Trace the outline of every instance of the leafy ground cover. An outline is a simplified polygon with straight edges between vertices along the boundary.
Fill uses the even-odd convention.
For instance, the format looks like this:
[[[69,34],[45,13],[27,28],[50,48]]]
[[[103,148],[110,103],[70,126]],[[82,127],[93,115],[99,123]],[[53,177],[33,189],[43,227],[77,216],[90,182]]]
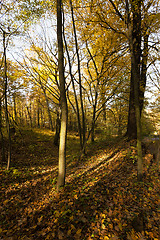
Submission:
[[[22,239],[26,240],[55,239],[76,239],[84,240],[99,239],[120,239],[124,240],[145,239],[157,240],[160,239],[159,228],[160,224],[159,211],[159,198],[160,182],[156,164],[150,164],[152,156],[148,154],[144,158],[144,182],[137,182],[136,173],[136,154],[133,142],[125,142],[125,140],[114,141],[104,140],[97,140],[94,144],[90,144],[87,149],[87,155],[78,161],[79,152],[78,139],[74,134],[68,136],[66,187],[57,194],[56,187],[58,156],[58,148],[53,145],[53,133],[48,130],[35,130],[22,131],[22,136],[18,135],[14,137],[12,146],[13,158],[10,170],[6,171],[4,165],[0,169],[0,233],[0,239],[9,240],[15,240]]]

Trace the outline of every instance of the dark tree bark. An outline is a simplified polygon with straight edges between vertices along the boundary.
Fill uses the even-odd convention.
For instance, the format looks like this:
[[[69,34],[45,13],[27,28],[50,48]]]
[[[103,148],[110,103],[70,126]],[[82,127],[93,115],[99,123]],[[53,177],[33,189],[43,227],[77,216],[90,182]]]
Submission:
[[[60,98],[61,118],[61,124],[60,135],[59,154],[59,169],[58,173],[57,190],[65,185],[66,163],[66,153],[67,133],[67,114],[68,116],[67,109],[67,103],[65,87],[64,65],[64,57],[63,48],[62,29],[62,2],[61,0],[57,0],[57,31],[58,51],[58,67],[59,73],[60,93]]]
[[[130,139],[135,139],[137,138],[137,134],[136,117],[135,108],[134,91],[134,86],[133,73],[134,75],[133,71],[133,67],[131,62],[131,71],[130,84],[130,88],[129,103],[128,118],[127,131],[126,136]]]
[[[1,144],[2,158],[2,162],[5,162],[5,155],[4,140],[2,128],[2,100],[0,97],[0,130],[1,140]]]
[[[149,36],[145,31],[144,36],[144,45],[142,58],[141,71],[140,87],[139,92],[140,90],[139,94],[140,102],[140,112],[142,113],[144,102],[144,96],[146,84],[147,76],[147,70],[148,54],[148,40]]]
[[[130,24],[129,29],[129,42],[131,57],[131,61],[133,81],[135,83],[133,84],[134,90],[134,102],[135,110],[137,139],[137,167],[137,174],[138,180],[142,181],[143,171],[142,151],[141,134],[141,111],[140,104],[139,91],[141,78],[140,69],[141,46],[141,0],[132,0],[131,2],[131,6],[133,15],[133,19],[132,26]]]
[[[37,127],[40,128],[40,101],[38,97],[37,104]]]
[[[16,101],[16,97],[14,92],[13,96],[13,100],[14,108],[14,119],[17,124],[17,112]]]
[[[31,112],[32,109],[31,108],[32,106],[30,102],[30,106],[27,106],[27,110],[30,122],[30,126],[32,129],[33,125],[33,124]]]
[[[140,77],[138,81],[138,87],[139,95],[138,95],[140,107],[140,116],[141,116],[144,104],[144,95],[146,86],[147,72],[148,51],[148,42],[149,34],[147,34],[148,26],[145,25],[143,29],[143,36],[144,44],[142,52],[141,49],[141,44],[142,40],[140,34],[142,29],[138,26],[141,22],[141,16],[137,17],[139,18],[139,23],[136,22],[137,15],[136,13],[137,9],[135,4],[136,4],[134,0],[131,1],[132,6],[133,16],[133,24],[132,22],[133,28],[132,34],[133,46],[133,50],[135,54],[135,60],[137,63],[138,68],[140,73]],[[131,64],[131,73],[130,92],[129,105],[128,120],[127,131],[126,135],[127,135],[129,139],[136,139],[137,137],[136,115],[135,108],[135,104],[134,83],[134,71],[133,73],[134,66],[132,61]],[[142,60],[140,59],[141,57],[142,55]],[[141,10],[142,9],[138,10],[141,11]]]
[[[7,170],[9,170],[11,159],[11,141],[10,130],[10,126],[8,112],[8,103],[7,94],[8,84],[7,69],[7,65],[6,48],[6,34],[4,30],[3,33],[3,46],[4,54],[3,52],[4,56],[4,78],[3,76],[4,80],[4,91],[5,107],[5,111],[6,123],[8,139],[8,155]]]

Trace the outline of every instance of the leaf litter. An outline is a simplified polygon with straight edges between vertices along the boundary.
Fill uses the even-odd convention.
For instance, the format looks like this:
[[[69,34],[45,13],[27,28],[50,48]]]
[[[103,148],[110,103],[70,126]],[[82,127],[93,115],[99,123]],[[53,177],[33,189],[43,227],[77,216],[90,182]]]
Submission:
[[[56,190],[57,165],[58,161],[58,149],[52,145],[53,142],[51,137],[41,141],[40,147],[46,148],[45,154],[39,149],[34,151],[34,156],[28,160],[27,143],[25,147],[25,154],[21,154],[20,150],[16,156],[16,149],[13,153],[16,158],[15,165],[7,172],[3,166],[0,170],[1,185],[0,196],[1,203],[0,208],[1,213],[0,220],[0,233],[1,239],[7,240],[30,239],[71,239],[84,239],[88,240],[93,239],[120,239],[124,240],[145,239],[152,239],[156,240],[160,239],[159,230],[160,223],[159,212],[159,205],[160,201],[159,196],[160,182],[156,164],[149,167],[149,156],[144,156],[144,181],[139,183],[136,176],[136,153],[133,147],[133,143],[129,143],[122,140],[118,143],[112,142],[108,144],[96,142],[88,147],[86,156],[79,162],[77,162],[76,153],[77,149],[68,148],[67,157],[67,169],[66,186],[57,193]],[[26,164],[26,168],[22,163],[22,155]],[[69,143],[71,144],[74,138],[70,136]],[[19,162],[19,168],[17,167]]]

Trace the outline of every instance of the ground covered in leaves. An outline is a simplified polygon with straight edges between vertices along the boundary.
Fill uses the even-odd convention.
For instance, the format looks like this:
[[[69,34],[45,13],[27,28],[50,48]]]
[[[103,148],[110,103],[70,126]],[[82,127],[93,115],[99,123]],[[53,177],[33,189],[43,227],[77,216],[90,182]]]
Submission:
[[[160,181],[156,164],[151,164],[152,156],[149,154],[144,157],[144,182],[137,182],[136,173],[136,154],[134,143],[123,140],[98,140],[93,144],[89,144],[86,155],[78,162],[79,149],[78,142],[78,138],[73,134],[68,136],[66,186],[57,193],[56,187],[58,156],[58,148],[53,145],[53,133],[48,130],[35,130],[22,131],[12,138],[12,162],[10,170],[6,171],[4,162],[0,170],[0,239],[9,240],[21,240],[66,239],[72,240],[113,239],[131,240],[138,239],[150,239],[156,240],[160,239],[159,227],[160,225],[159,202]]]

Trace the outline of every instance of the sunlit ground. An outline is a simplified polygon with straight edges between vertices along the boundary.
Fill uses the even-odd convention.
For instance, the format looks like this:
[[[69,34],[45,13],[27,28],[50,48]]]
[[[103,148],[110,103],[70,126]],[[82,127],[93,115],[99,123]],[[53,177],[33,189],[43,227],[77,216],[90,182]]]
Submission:
[[[1,223],[0,232],[3,238],[2,239],[90,239],[160,239],[158,234],[159,228],[158,206],[159,204],[158,191],[160,183],[155,163],[149,168],[150,160],[151,156],[145,156],[145,172],[144,183],[138,183],[136,177],[136,165],[135,148],[130,146],[130,144],[123,141],[113,144],[108,140],[101,142],[97,140],[94,144],[89,144],[86,155],[78,162],[79,150],[78,138],[72,134],[68,136],[66,186],[57,193],[56,189],[58,157],[58,148],[53,145],[53,132],[46,130],[24,131],[23,144],[19,146],[20,138],[15,139],[13,154],[14,159],[10,170],[6,171],[4,167],[0,170],[1,184],[1,193],[0,197],[1,203]]]

